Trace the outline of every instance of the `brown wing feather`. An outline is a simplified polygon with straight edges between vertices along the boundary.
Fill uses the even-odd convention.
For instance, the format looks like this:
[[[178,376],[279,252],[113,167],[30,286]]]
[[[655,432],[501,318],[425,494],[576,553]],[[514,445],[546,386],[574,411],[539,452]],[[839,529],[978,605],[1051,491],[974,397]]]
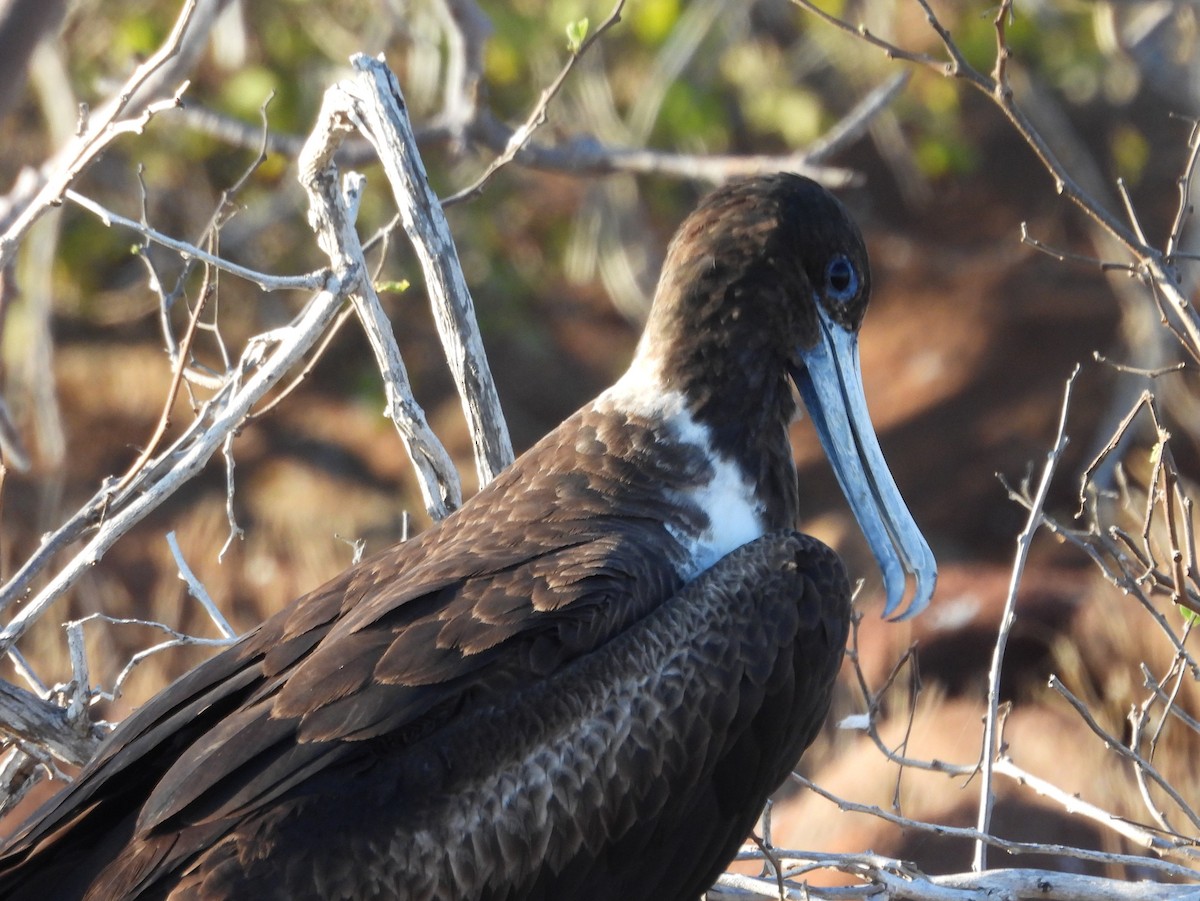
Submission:
[[[706,474],[701,462],[680,461],[669,480],[662,471],[645,472],[621,457],[654,438],[649,427],[632,427],[635,440],[622,448],[602,441],[623,434],[605,416],[585,407],[450,518],[413,541],[368,559],[273,617],[235,646],[187,675],[135,713],[110,739],[95,762],[6,851],[0,862],[0,896],[18,898],[17,885],[37,885],[37,866],[28,866],[9,883],[5,874],[46,845],[59,825],[76,820],[70,832],[128,836],[128,843],[106,876],[107,898],[126,898],[219,840],[225,823],[265,805],[325,768],[377,752],[367,739],[404,744],[421,736],[463,706],[538,679],[617,634],[676,591],[679,548],[664,527],[663,490],[684,489]],[[575,444],[568,437],[582,427],[596,439]],[[80,872],[96,871],[101,861],[79,861]],[[583,459],[579,449],[611,457]],[[614,515],[612,498],[623,500],[620,516]],[[585,485],[573,474],[593,470]]]
[[[776,532],[736,551],[616,638],[525,689],[462,712],[401,752],[331,769],[260,812],[240,817],[226,838],[192,864],[189,888],[172,899],[371,897],[380,885],[401,898],[607,901],[616,898],[694,901],[735,851],[768,793],[781,782],[822,721],[844,645],[849,614],[847,580],[833,552],[808,537]],[[259,856],[269,848],[287,848],[286,866]]]
[[[435,615],[410,626],[371,626],[355,633],[330,635],[313,652],[297,662],[274,700],[268,698],[223,720],[186,750],[161,778],[143,806],[135,837],[125,853],[144,857],[144,845],[170,840],[177,848],[160,863],[174,869],[208,846],[181,846],[172,835],[190,824],[226,822],[232,825],[264,809],[312,774],[378,753],[364,739],[390,735],[401,746],[424,735],[461,708],[541,678],[547,661],[524,651],[548,635],[559,665],[593,647],[600,636],[620,632],[634,615],[644,615],[678,584],[669,567],[647,555],[645,542],[630,540],[615,548],[609,539],[596,545],[604,558],[596,580],[571,582],[570,589],[588,598],[588,628],[580,628],[573,605],[561,603],[556,614],[538,615],[529,606],[524,628],[506,643],[475,653],[436,646],[423,631],[429,622],[440,627]],[[333,679],[322,663],[341,652],[346,672]],[[456,602],[468,595],[473,584],[496,588],[486,580],[462,582]],[[302,699],[302,705],[280,710],[287,697]],[[120,897],[125,886],[111,884],[108,897]],[[540,628],[531,628],[541,615],[553,621]],[[204,839],[218,842],[222,832],[207,831]],[[573,554],[588,554],[590,545],[573,547]],[[525,580],[513,580],[514,591],[526,589]],[[127,871],[119,857],[112,875]],[[605,596],[611,603],[595,603]]]

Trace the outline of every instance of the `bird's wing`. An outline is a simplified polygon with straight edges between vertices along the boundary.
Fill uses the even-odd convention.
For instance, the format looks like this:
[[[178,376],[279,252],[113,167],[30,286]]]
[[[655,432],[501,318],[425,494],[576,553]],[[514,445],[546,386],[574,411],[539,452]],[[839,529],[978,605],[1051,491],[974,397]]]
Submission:
[[[398,602],[385,582],[358,603],[365,614],[353,630],[340,619],[315,644],[309,631],[293,636],[284,621],[260,632],[248,649],[258,661],[259,677],[243,703],[197,737],[163,776],[142,809],[137,830],[150,831],[178,822],[229,816],[248,806],[260,806],[333,761],[360,754],[373,740],[403,747],[470,707],[550,675],[567,662],[605,642],[675,592],[679,579],[635,527],[544,550],[536,557],[452,581],[435,578],[416,591],[406,585]],[[330,590],[341,597],[344,587],[337,582]]]
[[[292,787],[337,762],[371,750],[372,741],[405,744],[437,728],[464,705],[538,679],[620,631],[678,589],[678,576],[660,550],[667,537],[660,524],[638,519],[622,523],[581,520],[549,527],[529,522],[517,541],[504,541],[489,518],[465,516],[451,529],[439,529],[358,565],[270,619],[235,646],[187,674],[132,715],[107,741],[98,757],[9,848],[0,863],[0,888],[4,888],[4,870],[59,834],[89,828],[108,833],[137,810],[137,822],[116,829],[136,840],[188,828],[197,841],[218,841],[224,824],[246,809],[259,809]],[[201,850],[171,841],[155,849],[153,869]]]
[[[849,589],[834,552],[808,537],[779,531],[735,550],[625,631],[535,683],[459,715],[398,753],[337,765],[261,809],[240,811],[223,840],[185,866],[176,894],[181,899],[367,897],[381,884],[397,897],[572,899],[655,898],[693,901],[712,880],[753,824],[760,802],[784,778],[823,720],[846,637]],[[146,841],[121,861],[132,870],[160,864],[162,847]]]
[[[456,715],[462,707],[546,676],[565,662],[603,643],[677,591],[682,550],[665,525],[696,514],[671,498],[709,476],[708,463],[694,447],[671,447],[651,422],[621,421],[587,406],[545,438],[450,517],[411,541],[369,558],[275,615],[232,647],[181,678],[123,722],[73,784],[46,805],[0,855],[0,897],[10,897],[14,879],[30,885],[34,856],[52,871],[60,842],[76,859],[73,871],[84,881],[136,837],[165,836],[191,823],[193,841],[215,842],[236,811],[263,807],[285,790],[381,743],[405,746]],[[149,859],[150,870],[160,871],[165,861]],[[189,853],[177,843],[172,855]]]

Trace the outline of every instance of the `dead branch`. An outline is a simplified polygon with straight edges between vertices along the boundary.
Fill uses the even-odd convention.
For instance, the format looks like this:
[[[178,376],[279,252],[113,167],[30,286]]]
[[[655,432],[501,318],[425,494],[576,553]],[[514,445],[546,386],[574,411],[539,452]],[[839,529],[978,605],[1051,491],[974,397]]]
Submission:
[[[115,140],[125,134],[140,133],[151,118],[161,112],[177,107],[187,84],[185,80],[167,99],[157,99],[158,89],[148,92],[143,91],[181,50],[188,36],[199,0],[186,0],[168,38],[158,51],[137,67],[118,92],[97,110],[87,116],[86,124],[41,170],[45,175],[23,180],[9,200],[9,211],[0,211],[0,222],[5,226],[0,238],[0,272],[8,267],[23,237],[36,220],[60,201],[65,192],[99,155]]]
[[[351,59],[357,76],[337,86],[339,110],[377,149],[401,214],[402,223],[420,258],[444,350],[456,382],[472,436],[480,485],[485,484],[513,460],[512,447],[474,315],[474,307],[441,206],[428,181],[406,113],[398,81],[384,63],[359,55]]]
[[[870,855],[849,855],[821,862],[818,868],[832,869],[863,879],[860,884],[845,887],[825,888],[803,884],[788,884],[782,891],[768,879],[731,874],[723,875],[707,897],[715,899],[758,898],[775,899],[827,899],[841,901],[873,901],[878,898],[893,901],[996,901],[1000,899],[1045,899],[1049,901],[1199,901],[1200,889],[1187,885],[1174,886],[1157,883],[1132,883],[1115,879],[1034,869],[1008,869],[941,876],[927,876],[915,871],[906,863]],[[798,860],[808,859],[804,852],[779,852],[785,861],[795,854]]]
[[[1001,672],[1008,639],[1015,621],[1017,595],[1034,536],[1042,525],[1043,512],[1051,483],[1068,441],[1066,427],[1072,388],[1079,370],[1077,365],[1066,383],[1055,443],[1048,455],[1030,508],[1026,526],[1018,537],[1011,578],[989,669],[987,699],[987,713],[985,717],[980,788],[980,801],[977,828],[981,834],[989,834],[995,796],[992,784],[994,762],[999,750],[998,714]],[[973,869],[980,872],[986,869],[986,844],[982,841],[975,841]]]

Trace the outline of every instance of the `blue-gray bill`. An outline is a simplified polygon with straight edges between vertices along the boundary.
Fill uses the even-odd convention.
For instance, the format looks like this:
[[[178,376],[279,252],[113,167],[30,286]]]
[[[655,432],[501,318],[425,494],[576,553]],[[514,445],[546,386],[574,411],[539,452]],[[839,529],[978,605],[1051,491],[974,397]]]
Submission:
[[[936,583],[936,563],[929,547],[907,507],[886,464],[867,410],[860,372],[857,333],[846,329],[831,319],[818,302],[821,337],[812,348],[801,351],[805,370],[794,373],[796,384],[841,487],[881,569],[887,598],[883,614],[898,620],[914,617],[928,605]],[[899,610],[907,591],[907,575],[915,578],[915,591],[906,608]]]

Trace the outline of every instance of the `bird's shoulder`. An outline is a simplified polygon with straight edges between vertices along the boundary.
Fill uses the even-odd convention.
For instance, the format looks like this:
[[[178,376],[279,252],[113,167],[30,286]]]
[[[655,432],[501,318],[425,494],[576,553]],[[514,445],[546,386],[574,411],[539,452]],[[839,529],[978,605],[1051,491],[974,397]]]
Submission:
[[[680,524],[697,515],[682,493],[705,478],[707,464],[688,446],[672,443],[652,424],[588,407],[559,427],[453,515],[410,542],[394,546],[354,566],[265,624],[242,650],[243,656],[260,658],[264,678],[270,682],[275,717],[302,717],[304,738],[367,737],[354,729],[387,729],[411,717],[400,705],[382,722],[318,726],[318,711],[340,705],[375,687],[406,693],[441,685],[458,685],[506,655],[514,659],[496,668],[537,678],[600,644],[678,590],[685,552],[676,537]]]

